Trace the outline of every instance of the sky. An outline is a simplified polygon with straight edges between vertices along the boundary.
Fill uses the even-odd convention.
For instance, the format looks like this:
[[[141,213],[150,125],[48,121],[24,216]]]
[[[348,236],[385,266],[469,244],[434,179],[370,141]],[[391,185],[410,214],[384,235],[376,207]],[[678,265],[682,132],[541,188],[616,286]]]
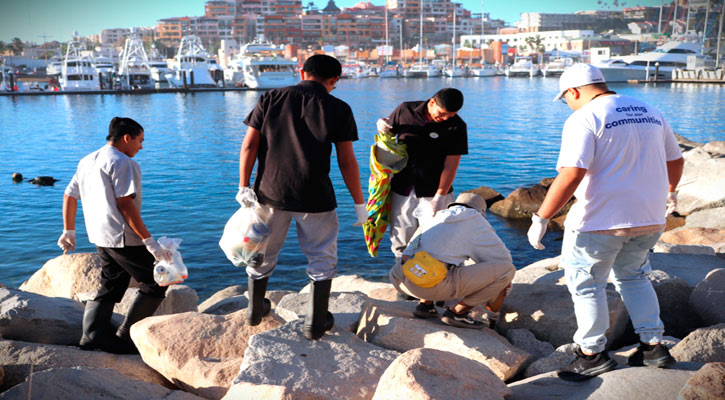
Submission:
[[[155,26],[157,21],[162,18],[203,15],[205,0],[125,0],[121,1],[73,0],[0,0],[0,41],[8,42],[13,38],[18,37],[24,41],[43,43],[45,35],[48,41],[56,40],[63,42],[70,40],[75,31],[82,36],[100,33],[101,29],[116,28],[128,28],[134,26]],[[596,0],[486,0],[484,4],[485,11],[490,13],[491,18],[503,20],[511,24],[519,21],[520,12],[568,13],[582,10],[605,9],[613,10],[612,0],[601,0],[602,5],[598,5]],[[482,5],[481,0],[461,0],[462,5],[473,12],[480,12]],[[625,0],[625,7],[641,5],[660,5],[660,0]],[[336,0],[337,7],[351,7],[360,0]],[[328,0],[314,0],[315,5],[322,9],[326,6]],[[374,5],[383,5],[385,0],[370,0]],[[303,5],[307,5],[310,0],[303,0]]]

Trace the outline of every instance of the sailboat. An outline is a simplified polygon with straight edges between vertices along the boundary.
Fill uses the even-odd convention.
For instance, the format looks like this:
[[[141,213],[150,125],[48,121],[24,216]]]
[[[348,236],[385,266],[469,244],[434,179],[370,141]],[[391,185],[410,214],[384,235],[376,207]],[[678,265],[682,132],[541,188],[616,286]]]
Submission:
[[[453,28],[452,43],[451,50],[452,62],[451,67],[445,68],[444,72],[447,77],[460,77],[464,76],[464,71],[460,68],[456,67],[456,38],[456,3],[452,3],[453,5]]]
[[[469,70],[471,76],[478,77],[484,77],[502,75],[502,71],[496,66],[488,64],[486,64],[484,55],[483,50],[483,40],[485,33],[485,24],[484,1],[482,0],[481,19],[481,39],[480,43],[481,57],[481,68],[474,68]]]
[[[404,73],[404,77],[437,77],[441,75],[441,70],[431,65],[424,63],[422,57],[424,50],[422,46],[423,42],[423,3],[421,0],[420,15],[420,32],[418,49],[419,55],[419,61],[415,63],[408,69]]]
[[[385,5],[385,60],[386,60],[385,64],[381,70],[377,75],[381,78],[398,78],[398,69],[390,65],[390,56],[388,52],[392,53],[392,50],[389,45],[389,37],[388,30],[389,28],[387,2]],[[402,52],[402,46],[401,49]]]

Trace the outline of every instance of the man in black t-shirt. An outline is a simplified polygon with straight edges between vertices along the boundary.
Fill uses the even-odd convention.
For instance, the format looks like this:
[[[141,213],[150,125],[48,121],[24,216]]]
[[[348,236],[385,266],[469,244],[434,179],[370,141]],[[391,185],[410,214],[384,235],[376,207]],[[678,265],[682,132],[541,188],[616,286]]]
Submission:
[[[248,324],[257,325],[270,310],[270,302],[265,295],[268,280],[274,269],[292,220],[296,223],[298,240],[302,251],[308,259],[307,273],[313,282],[304,329],[305,338],[318,339],[333,327],[334,319],[328,311],[328,302],[332,278],[336,275],[338,219],[335,209],[337,205],[333,186],[329,176],[331,151],[334,144],[341,173],[354,202],[357,219],[356,226],[362,225],[367,218],[360,180],[359,169],[353,150],[352,142],[358,139],[355,121],[348,104],[330,95],[341,75],[341,65],[335,58],[324,55],[314,55],[306,60],[300,73],[302,81],[298,85],[268,91],[261,96],[256,106],[244,122],[248,127],[240,152],[240,180],[237,200],[244,206],[251,198],[259,200],[271,231],[261,264],[247,265],[249,300],[246,319]],[[255,161],[259,161],[253,189],[248,186]]]
[[[468,153],[466,124],[457,114],[463,104],[463,95],[459,90],[452,88],[440,89],[431,99],[423,101],[403,102],[386,118],[379,119],[377,123],[378,131],[385,133],[392,132],[407,146],[408,159],[407,166],[393,177],[391,184],[392,193],[391,206],[391,249],[398,262],[402,253],[418,227],[418,221],[413,212],[423,199],[431,205],[431,214],[443,209],[453,200],[453,184],[457,171],[461,156]]]

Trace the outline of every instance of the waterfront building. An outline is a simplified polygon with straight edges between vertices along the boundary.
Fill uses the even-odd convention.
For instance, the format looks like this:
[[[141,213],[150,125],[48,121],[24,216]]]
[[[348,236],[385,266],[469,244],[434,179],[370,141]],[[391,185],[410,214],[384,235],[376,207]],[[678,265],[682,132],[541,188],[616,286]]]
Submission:
[[[518,49],[522,47],[528,48],[526,52],[535,52],[536,49],[531,49],[529,43],[532,39],[536,40],[538,38],[545,51],[552,50],[571,50],[569,44],[572,40],[593,37],[595,32],[591,30],[555,30],[556,31],[521,32],[510,34],[463,35],[460,36],[460,43],[462,47],[465,42],[475,48],[492,41],[498,41],[508,45],[509,48],[514,48]]]
[[[592,16],[587,14],[570,14],[528,12],[526,13],[521,13],[521,20],[515,25],[523,32],[534,32],[564,30],[572,30],[586,28],[592,24],[593,20]]]
[[[103,29],[100,34],[100,41],[101,45],[112,45],[110,46],[122,45],[126,38],[130,33],[130,29],[124,28],[115,28],[111,29]]]

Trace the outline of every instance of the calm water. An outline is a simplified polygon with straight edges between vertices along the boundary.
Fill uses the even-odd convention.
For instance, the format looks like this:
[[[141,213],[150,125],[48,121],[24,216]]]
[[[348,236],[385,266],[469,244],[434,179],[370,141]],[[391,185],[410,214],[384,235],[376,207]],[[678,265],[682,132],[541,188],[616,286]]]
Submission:
[[[79,95],[39,97],[0,98],[0,175],[6,178],[0,185],[0,214],[4,216],[0,231],[0,283],[17,287],[48,260],[61,254],[55,242],[62,230],[61,209],[63,192],[80,158],[102,146],[110,119],[115,116],[133,117],[146,128],[145,148],[136,156],[144,174],[144,220],[154,236],[183,237],[182,254],[191,274],[187,282],[203,298],[222,288],[247,281],[244,271],[231,266],[217,245],[225,222],[238,207],[234,199],[237,189],[239,148],[246,128],[242,123],[261,93],[252,91],[231,93],[128,95]],[[341,81],[333,94],[348,102],[355,113],[361,139],[354,145],[366,190],[368,157],[377,118],[388,114],[400,101],[425,99],[442,87],[453,86],[463,90],[466,102],[460,114],[469,126],[469,155],[463,157],[455,186],[456,193],[486,185],[506,195],[514,189],[555,175],[554,167],[560,141],[560,129],[570,111],[566,105],[551,102],[558,88],[556,79],[509,79],[499,77],[478,79],[378,80]],[[659,108],[677,133],[696,141],[725,140],[725,86],[663,84],[656,86],[612,86],[617,92],[635,96]],[[358,274],[372,280],[387,280],[387,270],[393,259],[387,240],[377,259],[368,256],[360,228],[353,227],[353,204],[342,181],[333,156],[332,174],[337,190],[341,228],[339,238],[339,273]],[[529,222],[513,223],[489,214],[489,220],[512,252],[517,268],[559,253],[562,234],[550,233],[545,238],[546,251],[535,251],[528,245],[525,235]],[[270,284],[270,289],[298,289],[308,281],[303,269],[307,262],[297,244],[293,226]],[[27,178],[48,174],[62,180],[52,187],[37,187],[29,183],[13,184],[9,176],[17,170]],[[86,238],[81,214],[77,217],[78,252],[96,251]]]

